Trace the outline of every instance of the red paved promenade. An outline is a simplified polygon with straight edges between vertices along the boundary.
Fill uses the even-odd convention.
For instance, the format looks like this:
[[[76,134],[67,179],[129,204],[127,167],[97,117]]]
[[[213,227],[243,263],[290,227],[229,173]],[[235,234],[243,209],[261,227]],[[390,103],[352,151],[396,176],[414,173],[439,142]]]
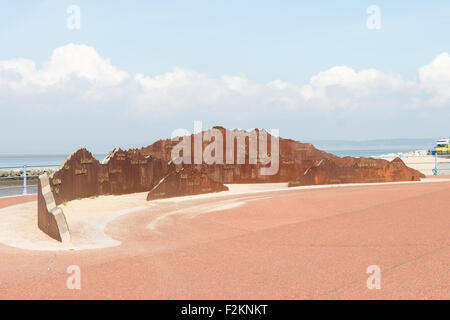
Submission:
[[[103,249],[76,251],[32,251],[0,245],[0,298],[7,299],[91,298],[196,299],[450,299],[450,182],[359,186],[260,193],[256,196],[235,195],[228,200],[244,201],[244,205],[220,211],[200,214],[177,214],[161,219],[155,231],[148,225],[163,213],[151,208],[121,216],[110,223],[105,230],[106,234],[122,242],[120,246]],[[78,265],[81,269],[81,290],[68,290],[66,285],[68,265]],[[166,205],[173,209],[195,212],[197,208],[215,201],[213,197],[179,203],[175,202]],[[366,285],[368,265],[378,265],[381,269],[381,290],[369,290]]]
[[[35,201],[37,200],[37,196],[35,195],[28,195],[24,196],[12,196],[8,197],[0,198],[0,208],[3,208],[14,205],[31,201]]]

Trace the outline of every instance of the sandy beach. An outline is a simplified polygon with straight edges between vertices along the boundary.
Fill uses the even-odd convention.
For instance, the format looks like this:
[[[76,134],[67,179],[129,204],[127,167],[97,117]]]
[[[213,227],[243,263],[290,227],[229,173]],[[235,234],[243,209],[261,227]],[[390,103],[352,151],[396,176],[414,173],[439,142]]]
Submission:
[[[427,150],[418,150],[405,153],[394,153],[378,156],[373,157],[375,158],[379,158],[391,161],[397,157],[400,157],[403,162],[408,166],[421,172],[426,175],[433,175],[433,169],[435,168],[436,158],[434,155],[427,155]],[[450,174],[450,157],[439,156],[437,160],[444,174]]]

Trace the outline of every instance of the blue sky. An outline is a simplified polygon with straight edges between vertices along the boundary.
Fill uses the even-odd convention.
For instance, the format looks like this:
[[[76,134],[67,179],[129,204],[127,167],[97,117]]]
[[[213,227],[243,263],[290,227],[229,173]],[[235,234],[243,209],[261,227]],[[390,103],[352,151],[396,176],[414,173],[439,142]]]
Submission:
[[[182,127],[192,130],[193,120],[203,120],[205,127],[220,124],[229,127],[249,128],[254,127],[279,128],[282,136],[298,139],[358,139],[444,137],[449,136],[450,97],[444,92],[450,76],[446,53],[450,52],[450,3],[445,1],[119,1],[1,1],[0,20],[0,109],[3,119],[15,119],[2,125],[1,136],[0,153],[69,152],[80,146],[88,146],[96,152],[103,152],[117,144],[124,147],[146,145],[158,138],[169,136],[174,129]],[[66,25],[68,5],[78,5],[81,11],[81,30],[69,30]],[[368,5],[377,5],[381,11],[381,30],[371,30],[366,27]],[[18,57],[35,63],[35,70],[16,73],[15,69],[28,62],[12,63]],[[95,73],[86,70],[97,64],[106,64]],[[51,60],[59,47],[57,58]]]

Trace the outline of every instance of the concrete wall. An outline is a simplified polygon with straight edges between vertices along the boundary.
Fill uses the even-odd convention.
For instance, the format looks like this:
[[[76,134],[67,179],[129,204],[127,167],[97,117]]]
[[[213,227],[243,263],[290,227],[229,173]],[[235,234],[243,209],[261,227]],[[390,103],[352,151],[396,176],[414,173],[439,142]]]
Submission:
[[[61,242],[65,242],[70,241],[70,234],[66,219],[63,210],[57,206],[50,186],[49,175],[45,174],[39,176],[38,187],[38,228],[51,237]]]

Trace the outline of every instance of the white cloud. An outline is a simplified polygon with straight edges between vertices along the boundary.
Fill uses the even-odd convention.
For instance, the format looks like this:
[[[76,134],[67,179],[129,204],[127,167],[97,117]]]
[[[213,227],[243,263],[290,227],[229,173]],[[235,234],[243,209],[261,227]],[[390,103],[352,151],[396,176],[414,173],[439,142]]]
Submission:
[[[51,110],[54,96],[58,96],[62,101],[66,95],[77,103],[67,104],[66,108],[76,107],[84,103],[88,104],[103,103],[119,104],[122,109],[142,113],[151,113],[158,112],[161,116],[178,115],[191,111],[228,114],[234,111],[251,116],[253,112],[267,113],[268,117],[281,111],[313,113],[325,113],[329,110],[341,110],[345,112],[356,110],[370,110],[382,108],[423,108],[450,105],[450,57],[448,53],[443,53],[435,58],[431,63],[418,70],[418,80],[408,80],[399,75],[384,73],[378,70],[370,69],[357,71],[347,66],[337,66],[321,72],[311,77],[309,84],[299,85],[278,80],[263,84],[252,82],[243,75],[225,75],[219,78],[212,78],[196,71],[177,68],[164,74],[152,77],[141,74],[131,76],[125,71],[119,70],[106,59],[101,57],[94,48],[84,45],[69,44],[55,49],[48,61],[38,68],[34,61],[20,58],[0,62],[0,109],[20,104],[24,96],[40,105],[47,105]],[[61,108],[60,104],[54,108]]]
[[[421,86],[430,95],[430,99],[429,103],[438,104],[438,105],[448,103],[450,99],[450,57],[448,53],[443,53],[438,56],[429,64],[419,69],[419,78]]]
[[[68,45],[55,49],[49,61],[45,62],[42,68],[37,69],[34,61],[21,58],[4,61],[0,61],[0,83],[16,90],[24,90],[37,89],[49,91],[59,89],[74,79],[87,80],[91,88],[99,89],[110,86],[120,85],[128,76],[127,72],[117,70],[108,60],[101,57],[94,48],[83,45],[68,44]]]

